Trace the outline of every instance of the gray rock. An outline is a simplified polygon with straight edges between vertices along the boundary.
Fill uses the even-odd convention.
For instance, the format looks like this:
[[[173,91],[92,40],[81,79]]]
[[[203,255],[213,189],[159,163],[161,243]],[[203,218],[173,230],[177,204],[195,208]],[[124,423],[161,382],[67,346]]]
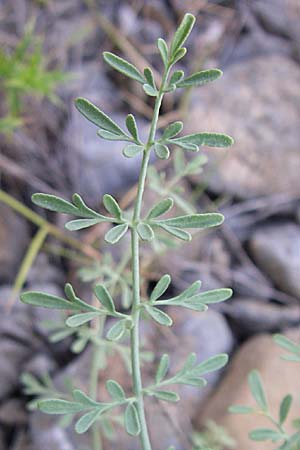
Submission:
[[[0,280],[1,283],[13,282],[19,267],[19,265],[25,252],[26,247],[28,244],[29,236],[27,223],[21,216],[16,214],[13,210],[4,204],[0,202]]]
[[[254,334],[265,332],[274,332],[284,328],[291,327],[298,325],[300,321],[300,307],[296,305],[286,307],[260,301],[255,299],[239,298],[241,299],[236,299],[224,305],[224,310],[236,334],[242,338],[246,338]]]
[[[5,436],[4,430],[1,427],[0,430],[0,450],[7,450],[7,448]]]
[[[28,412],[23,401],[19,398],[10,398],[2,403],[0,407],[0,423],[6,426],[14,426],[12,427],[20,426],[18,427],[27,425],[28,419]]]
[[[276,286],[285,292],[300,299],[300,279],[299,275],[300,263],[300,226],[293,223],[285,223],[277,225],[270,225],[262,227],[255,232],[250,242],[250,250],[253,258],[256,263],[272,280]]]
[[[32,321],[29,308],[19,302],[15,303],[9,314],[6,309],[11,295],[11,287],[2,287],[0,290],[0,354],[0,400],[7,396],[17,388],[19,384],[19,379],[23,364],[30,356],[37,342],[32,333]]]
[[[220,80],[193,93],[193,97],[185,132],[208,131],[226,132],[235,138],[235,145],[229,150],[214,149],[209,151],[209,159],[214,166],[209,181],[211,188],[218,192],[224,192],[244,198],[280,193],[300,194],[299,179],[300,155],[299,151],[300,129],[299,125],[300,103],[300,70],[297,64],[287,58],[277,55],[271,55],[266,57],[255,58],[228,68]]]

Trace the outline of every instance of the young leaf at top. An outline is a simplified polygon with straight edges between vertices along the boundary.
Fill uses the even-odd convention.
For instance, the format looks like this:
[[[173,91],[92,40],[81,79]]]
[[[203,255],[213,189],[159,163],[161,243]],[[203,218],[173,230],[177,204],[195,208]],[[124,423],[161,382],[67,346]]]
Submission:
[[[94,288],[94,293],[104,308],[110,313],[114,315],[116,312],[114,302],[110,294],[106,288],[106,287],[100,284],[97,284]]]
[[[257,370],[253,370],[248,376],[248,380],[251,392],[258,405],[263,411],[267,411],[268,407],[266,398],[263,386],[261,380],[259,372]]]
[[[108,131],[114,134],[123,136],[127,134],[110,118],[97,107],[86,99],[82,98],[77,98],[75,101],[75,105],[78,110],[83,116],[96,125],[100,128],[104,130]]]
[[[154,147],[156,156],[160,159],[165,160],[169,158],[170,154],[170,152],[167,146],[163,144],[157,143],[155,143]]]
[[[123,155],[128,158],[130,158],[134,157],[144,151],[144,147],[145,146],[133,144],[128,144],[123,150]]]
[[[168,212],[173,206],[174,202],[172,198],[168,198],[160,201],[152,207],[148,213],[147,218],[148,219],[153,219]]]
[[[129,435],[136,436],[140,433],[141,428],[140,427],[140,423],[138,413],[135,404],[131,403],[129,403],[125,411],[125,427]]]
[[[173,58],[176,53],[182,46],[188,37],[191,32],[195,22],[195,17],[191,14],[187,13],[184,17],[180,25],[175,33],[174,37],[171,44],[171,48],[170,51]]]
[[[176,85],[179,88],[183,88],[195,86],[200,86],[207,83],[215,80],[222,76],[222,71],[218,69],[211,69],[209,70],[204,70],[200,72],[195,73],[179,81]]]
[[[157,299],[161,297],[168,288],[171,282],[171,278],[169,274],[165,274],[165,275],[161,277],[161,278],[156,285],[153,290],[150,296],[150,300],[151,302],[155,302]]]
[[[121,220],[122,216],[122,211],[118,203],[111,195],[107,194],[106,193],[103,197],[103,203],[106,210],[113,216],[119,220]]]
[[[172,64],[174,65],[176,63],[186,55],[187,51],[188,50],[184,47],[181,48],[177,50],[172,58]]]
[[[128,114],[126,118],[126,125],[128,130],[132,136],[136,143],[140,143],[139,138],[137,125],[134,117],[132,114]]]
[[[122,401],[126,399],[125,393],[123,389],[119,383],[114,380],[107,380],[106,383],[106,388],[111,397],[114,401]]]
[[[161,56],[163,62],[165,67],[167,66],[168,62],[168,48],[167,44],[165,40],[161,38],[158,38],[157,42],[157,46]]]
[[[106,242],[111,244],[115,244],[120,241],[120,240],[126,233],[128,229],[128,224],[124,223],[116,226],[112,228],[105,234],[104,238]]]
[[[145,79],[138,69],[135,66],[124,59],[110,52],[104,52],[103,57],[106,63],[107,63],[116,70],[120,72],[126,76],[139,82],[143,84],[145,83]]]

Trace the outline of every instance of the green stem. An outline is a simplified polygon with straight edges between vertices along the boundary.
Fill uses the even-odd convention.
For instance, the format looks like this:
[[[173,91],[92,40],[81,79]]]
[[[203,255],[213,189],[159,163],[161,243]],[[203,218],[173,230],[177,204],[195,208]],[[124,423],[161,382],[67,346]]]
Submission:
[[[140,267],[139,244],[139,237],[137,232],[137,228],[140,218],[142,202],[151,150],[155,137],[160,109],[164,93],[167,78],[168,78],[170,67],[167,67],[164,74],[159,92],[156,100],[148,140],[144,152],[141,167],[138,185],[137,195],[135,203],[132,221],[131,236],[132,266],[133,301],[131,315],[132,319],[131,340],[131,359],[132,367],[133,389],[136,397],[137,407],[141,428],[140,439],[143,450],[152,450],[145,414],[141,372],[139,331],[140,311]]]
[[[11,308],[17,296],[22,289],[25,282],[28,274],[47,236],[48,232],[48,227],[44,225],[45,226],[41,226],[33,238],[31,242],[23,259],[17,275],[15,279],[11,297],[8,303],[8,311]]]

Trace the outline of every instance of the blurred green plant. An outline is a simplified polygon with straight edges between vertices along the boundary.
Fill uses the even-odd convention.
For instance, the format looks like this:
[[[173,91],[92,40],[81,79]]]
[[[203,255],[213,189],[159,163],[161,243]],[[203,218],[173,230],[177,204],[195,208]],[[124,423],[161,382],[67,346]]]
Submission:
[[[147,141],[141,142],[136,121],[131,113],[126,118],[126,131],[117,124],[96,106],[84,98],[78,98],[75,104],[81,114],[98,127],[98,136],[107,140],[125,141],[127,144],[123,151],[124,157],[131,158],[141,155],[142,159],[138,184],[133,210],[123,210],[115,198],[108,194],[103,195],[103,202],[106,212],[102,214],[91,209],[78,194],[74,194],[71,202],[56,196],[40,193],[33,195],[33,203],[48,210],[75,216],[75,220],[67,221],[66,228],[71,231],[81,230],[104,222],[111,225],[103,238],[109,244],[116,244],[130,231],[130,281],[122,274],[128,261],[128,255],[124,255],[116,275],[114,266],[103,265],[99,272],[101,279],[94,284],[92,304],[80,298],[68,282],[65,287],[65,298],[34,291],[24,293],[21,298],[23,302],[31,305],[68,311],[69,315],[65,319],[65,329],[58,332],[69,333],[68,329],[75,329],[80,342],[76,351],[82,351],[88,341],[84,330],[93,331],[95,346],[91,369],[90,388],[88,395],[79,389],[72,390],[72,400],[57,397],[40,400],[37,406],[45,413],[73,416],[76,421],[75,430],[80,434],[92,429],[94,433],[99,429],[97,423],[108,416],[114,418],[114,409],[124,409],[123,422],[128,435],[139,436],[142,450],[152,450],[145,413],[144,396],[150,396],[162,401],[176,402],[180,399],[178,393],[170,390],[169,386],[185,384],[201,388],[206,385],[206,374],[224,367],[228,360],[227,354],[219,354],[198,363],[195,353],[188,355],[182,367],[172,376],[168,375],[170,359],[166,353],[161,356],[153,382],[144,388],[141,370],[144,353],[141,349],[139,326],[142,319],[152,320],[162,326],[171,326],[173,321],[166,311],[169,306],[183,307],[201,312],[206,311],[209,305],[227,300],[232,294],[231,289],[218,289],[200,293],[201,281],[196,281],[180,294],[170,298],[164,296],[171,282],[171,275],[165,274],[157,282],[149,296],[141,290],[142,278],[140,263],[140,243],[154,241],[161,232],[175,238],[190,242],[193,236],[186,229],[202,230],[220,225],[225,218],[219,213],[190,213],[169,218],[161,217],[172,209],[175,200],[171,197],[164,198],[154,204],[146,214],[142,210],[148,167],[152,150],[159,159],[169,159],[171,146],[185,151],[198,152],[201,146],[228,147],[233,143],[232,138],[224,134],[204,132],[180,136],[183,126],[182,122],[175,122],[168,125],[161,135],[157,136],[159,114],[164,95],[177,89],[203,85],[220,77],[222,73],[217,69],[201,71],[186,77],[181,70],[172,71],[173,67],[187,53],[183,45],[192,30],[195,20],[191,14],[186,14],[177,30],[169,47],[163,39],[158,39],[157,45],[164,67],[160,85],[156,85],[151,68],[145,68],[143,74],[129,62],[109,52],[104,52],[104,60],[117,71],[141,84],[145,93],[155,98],[153,116]],[[103,361],[103,347],[113,346],[126,347],[118,342],[129,337],[130,373],[133,391],[128,396],[117,380],[107,380],[106,388],[111,400],[104,402],[97,401],[97,390],[99,363]],[[177,164],[179,178],[200,168],[203,163],[203,158],[191,167],[191,163],[182,158]],[[117,307],[115,288],[124,289],[125,284],[130,296],[127,300],[127,309]],[[112,319],[104,341],[102,334],[106,318]],[[94,434],[93,445],[95,450],[102,448],[98,435]],[[112,279],[113,285],[107,286]]]
[[[257,406],[256,407],[240,405],[234,405],[229,408],[229,412],[237,414],[253,414],[262,415],[270,421],[271,428],[260,428],[250,431],[249,436],[251,440],[260,442],[267,441],[271,441],[277,450],[300,450],[300,418],[289,421],[295,431],[291,433],[287,430],[286,426],[293,400],[292,396],[288,394],[282,399],[277,414],[270,410],[267,398],[260,374],[257,370],[252,370],[248,377],[249,388]],[[273,339],[279,346],[291,353],[288,355],[282,357],[287,361],[300,362],[300,346],[281,334],[276,334]]]
[[[43,39],[37,36],[34,31],[35,21],[31,20],[25,27],[24,35],[14,49],[11,49],[1,46],[0,51],[0,87],[4,100],[4,108],[3,115],[0,119],[0,133],[10,133],[24,123],[25,117],[25,100],[29,97],[34,97],[40,100],[46,98],[55,104],[59,103],[59,99],[55,92],[58,86],[66,81],[70,77],[61,70],[51,70],[46,67],[48,62],[43,52]]]
[[[210,420],[205,424],[205,428],[201,431],[194,432],[192,436],[192,443],[193,445],[192,450],[224,450],[236,448],[236,445],[234,439],[230,437],[226,429],[220,426],[213,421]]]

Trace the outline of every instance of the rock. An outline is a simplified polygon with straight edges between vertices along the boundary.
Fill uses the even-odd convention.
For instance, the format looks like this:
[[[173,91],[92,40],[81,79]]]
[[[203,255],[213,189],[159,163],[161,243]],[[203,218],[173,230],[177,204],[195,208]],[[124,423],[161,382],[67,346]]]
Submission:
[[[298,0],[254,0],[251,4],[251,9],[267,31],[286,38],[294,38],[299,32],[298,22],[300,17],[300,9]]]
[[[18,398],[14,397],[7,400],[1,404],[0,409],[0,423],[5,426],[15,427],[18,426],[23,426],[27,425],[28,419],[28,411],[27,411],[24,403]]]
[[[24,372],[30,373],[31,374],[39,378],[43,375],[48,374],[54,373],[57,368],[57,365],[53,358],[44,350],[43,353],[39,353],[35,354],[28,362],[27,361],[23,368]]]
[[[16,302],[11,312],[7,312],[6,307],[11,295],[11,289],[9,286],[0,288],[0,376],[0,400],[6,397],[18,387],[20,374],[24,363],[30,356],[37,343],[32,333],[32,322],[30,314],[30,309],[20,302]]]
[[[214,175],[210,172],[209,185],[215,191],[246,198],[279,193],[300,194],[299,176],[300,158],[299,148],[300,132],[299,122],[300,106],[300,69],[295,62],[279,55],[270,55],[263,57],[259,57],[228,67],[224,75],[220,80],[193,93],[193,98],[189,113],[189,120],[186,124],[185,133],[208,131],[226,132],[234,137],[235,145],[229,150],[216,149],[208,150],[209,159],[218,170],[213,170]]]
[[[257,333],[268,332],[274,332],[289,327],[298,325],[300,320],[300,307],[296,305],[286,307],[249,298],[238,298],[225,304],[223,311],[225,312],[231,326],[239,337],[243,339]]]
[[[0,429],[0,450],[7,450],[6,440],[4,431],[1,427]]]
[[[300,299],[300,279],[299,275],[300,261],[300,226],[293,223],[284,223],[277,225],[269,225],[262,227],[256,231],[253,235],[249,245],[252,256],[255,262],[272,280],[276,286],[285,292]]]
[[[65,276],[63,272],[59,266],[50,263],[48,255],[44,253],[40,253],[37,257],[35,261],[28,274],[27,281],[28,286],[31,290],[30,285],[38,283],[40,284],[45,283],[49,284],[63,285],[64,279],[65,281]]]
[[[13,282],[19,268],[20,263],[24,254],[29,238],[27,222],[19,215],[16,214],[11,208],[0,202],[0,265],[1,269],[0,276],[0,282],[4,283]]]
[[[235,415],[227,412],[230,405],[237,404],[254,406],[255,402],[250,393],[247,380],[248,373],[255,368],[260,371],[266,392],[270,409],[274,416],[278,415],[280,402],[287,393],[294,394],[294,400],[290,415],[291,419],[298,417],[300,402],[298,393],[300,389],[299,367],[293,363],[283,361],[280,357],[284,351],[275,344],[270,335],[265,334],[253,338],[246,342],[237,352],[233,358],[226,374],[218,388],[207,404],[204,412],[199,415],[197,425],[200,426],[210,419],[225,427],[228,432],[236,441],[238,450],[257,450],[257,442],[249,440],[248,435],[249,431],[258,428],[270,427],[270,422],[262,416],[256,415]],[[300,341],[300,331],[295,329],[286,334],[293,340]],[[273,450],[275,445],[265,441],[263,445],[264,450]]]

